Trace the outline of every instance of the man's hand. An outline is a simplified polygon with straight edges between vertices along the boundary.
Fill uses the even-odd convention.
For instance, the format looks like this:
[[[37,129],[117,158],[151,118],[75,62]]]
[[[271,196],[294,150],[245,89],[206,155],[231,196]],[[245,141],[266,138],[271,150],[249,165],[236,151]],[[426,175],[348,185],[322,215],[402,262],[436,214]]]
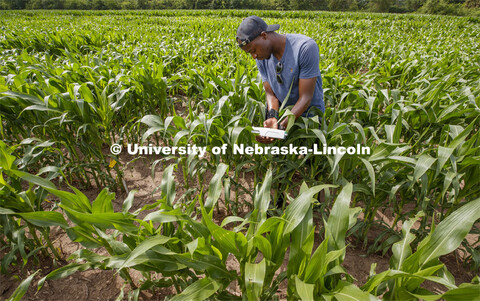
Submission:
[[[288,118],[285,118],[281,123],[280,121],[280,125],[279,129],[286,130],[286,129],[288,125]]]
[[[275,118],[271,118],[264,121],[263,125],[265,128],[269,128],[278,129],[278,120]],[[273,143],[276,139],[262,136],[257,136],[255,137],[258,142],[265,144],[269,144]]]

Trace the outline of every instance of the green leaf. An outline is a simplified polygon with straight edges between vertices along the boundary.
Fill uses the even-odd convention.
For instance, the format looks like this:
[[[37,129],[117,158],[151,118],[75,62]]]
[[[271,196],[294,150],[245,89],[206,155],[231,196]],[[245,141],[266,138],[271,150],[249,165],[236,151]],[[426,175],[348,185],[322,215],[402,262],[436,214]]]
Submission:
[[[304,218],[307,212],[311,205],[312,199],[314,195],[324,189],[337,186],[325,184],[324,185],[320,185],[309,188],[308,190],[301,194],[286,208],[285,213],[286,226],[284,231],[284,235],[288,234],[293,231]],[[348,219],[347,221],[347,227],[348,225]]]
[[[297,275],[295,275],[295,284],[296,290],[302,301],[314,301],[314,295],[313,297],[315,285],[306,283],[299,279]]]
[[[136,192],[136,190],[131,190],[133,191],[130,191],[127,197],[124,201],[122,207],[122,211],[125,215],[129,211],[133,204],[134,199],[134,195]]]
[[[44,105],[32,105],[27,107],[21,112],[26,111],[45,111],[58,113],[60,114],[64,112],[60,110],[55,108],[47,107]]]
[[[10,170],[13,166],[13,164],[16,159],[16,157],[10,154],[14,151],[13,150],[12,148],[8,148],[6,144],[1,140],[0,141],[0,166],[5,170]],[[0,117],[0,121],[1,123],[1,119]],[[1,178],[1,173],[0,176]]]
[[[260,235],[267,232],[270,232],[276,228],[280,223],[284,223],[286,221],[285,220],[279,217],[275,217],[275,216],[267,219],[258,229],[255,234],[256,235]]]
[[[245,221],[245,219],[241,217],[237,216],[228,216],[222,220],[221,227],[223,227],[228,224],[234,222],[240,222],[244,223]]]
[[[190,218],[184,214],[181,208],[178,208],[171,211],[158,211],[150,213],[144,218],[144,221],[150,221],[154,222],[165,223],[179,221],[185,221],[190,220]]]
[[[256,264],[248,263],[245,264],[245,284],[247,292],[247,298],[251,301],[255,301],[259,300],[263,290],[263,287],[266,270],[266,262],[264,258],[260,263]]]
[[[78,271],[84,271],[90,268],[91,268],[91,263],[87,263],[81,264],[73,263],[55,270],[51,272],[46,276],[39,280],[38,285],[38,289],[39,291],[42,287],[45,281],[50,279],[53,280],[64,278],[69,276],[73,274]]]
[[[271,196],[270,195],[270,190],[272,182],[272,171],[270,168],[265,175],[263,182],[260,188],[255,190],[254,203],[254,209],[257,209],[260,215],[264,215],[259,218],[257,218],[257,223],[259,223],[258,227],[264,222],[266,217],[265,214],[268,208],[270,201]]]
[[[115,197],[115,193],[110,193],[107,188],[104,188],[93,202],[92,205],[92,213],[105,213],[114,212],[113,208],[112,201]]]
[[[352,183],[348,183],[348,184],[344,186],[337,198],[332,208],[326,227],[326,237],[328,237],[329,250],[337,250],[342,249],[345,245],[345,236],[348,229],[349,223],[349,204],[350,204],[353,186]]]
[[[454,148],[449,148],[441,146],[439,146],[438,149],[438,158],[436,172],[435,176],[437,176],[438,175],[448,159],[452,154],[454,150]]]
[[[395,127],[397,126],[393,125],[384,125],[387,138],[387,142],[390,143],[398,143],[397,141],[393,141],[395,140],[394,135]]]
[[[148,250],[158,245],[162,245],[169,241],[172,238],[160,235],[156,235],[145,240],[132,251],[125,260],[125,261],[120,268],[120,269],[134,265],[134,261],[138,256],[142,255]]]
[[[53,194],[60,198],[61,202],[61,206],[76,211],[90,213],[91,211],[91,207],[90,203],[87,198],[88,204],[86,204],[84,199],[80,197],[76,194],[72,194],[72,193],[60,190],[47,188],[48,191]]]
[[[421,210],[416,216],[404,222],[402,229],[403,236],[402,240],[393,244],[392,249],[393,254],[391,259],[393,264],[392,263],[393,268],[400,270],[402,269],[403,262],[407,257],[411,255],[410,243],[415,239],[415,235],[409,232],[413,224],[421,217],[425,215]]]
[[[48,211],[36,211],[38,212],[16,213],[26,220],[31,223],[35,225],[40,227],[44,227],[59,226],[63,228],[67,228],[68,224],[65,220],[62,214],[58,212]]]
[[[215,241],[219,246],[223,252],[228,252],[234,254],[237,258],[241,258],[245,255],[244,253],[247,243],[247,241],[243,233],[236,233],[222,228],[215,224],[206,212],[204,208],[202,208],[202,219],[208,228]]]
[[[216,279],[229,280],[233,280],[233,277],[237,277],[236,272],[227,270],[225,264],[221,261],[219,257],[210,255],[201,255],[196,252],[193,256],[189,253],[174,256],[179,262],[193,269],[198,270],[206,270],[210,276]]]
[[[411,293],[411,295],[419,299],[429,301],[435,301],[441,299],[447,301],[453,301],[476,300],[480,300],[480,285],[476,284],[464,283],[460,287],[451,289],[446,292],[446,293],[438,295],[432,294],[427,295],[417,294]]]
[[[436,160],[436,159],[427,154],[423,154],[418,158],[414,171],[414,177],[413,182],[415,182],[429,170]]]
[[[253,238],[254,247],[255,246],[256,246],[266,259],[272,261],[272,254],[273,254],[271,245],[268,239],[267,239],[261,235],[258,235]]]
[[[327,266],[326,259],[328,244],[328,238],[326,238],[316,249],[307,265],[304,279],[306,283],[314,283],[321,277],[325,274]]]
[[[349,208],[349,221],[348,230],[349,230],[354,226],[355,226],[358,221],[358,215],[362,212],[362,208],[360,207],[356,207],[352,208]]]
[[[38,176],[27,173],[22,171],[16,170],[14,170],[10,171],[17,176],[31,183],[39,186],[44,188],[55,189],[56,189],[55,185],[49,181],[42,178]]]
[[[426,265],[433,260],[437,259],[441,256],[454,251],[461,243],[472,227],[474,222],[480,218],[480,198],[469,202],[456,210],[441,222],[430,235],[423,240],[428,240],[428,242],[422,244],[416,252],[405,260],[406,271],[411,271],[415,272],[418,267],[421,267]]]
[[[216,292],[222,287],[220,283],[208,277],[206,277],[195,282],[189,286],[181,293],[169,300],[174,301],[185,301],[200,300],[204,300],[208,298]]]
[[[344,281],[340,281],[336,289],[334,290],[339,290],[329,295],[334,296],[336,300],[341,301],[364,301],[379,300],[379,299],[362,290],[353,284]]]
[[[468,284],[463,284],[459,287],[455,289],[452,289],[443,294],[442,297],[445,301],[453,301],[476,300],[480,300],[480,285],[478,284],[470,284],[466,283]]]
[[[364,164],[367,170],[371,181],[372,189],[372,193],[375,198],[375,172],[371,163],[365,159],[360,157],[361,160]]]
[[[133,220],[127,217],[122,213],[98,213],[92,214],[75,211],[60,205],[67,213],[74,223],[79,224],[85,223],[92,224],[101,228],[122,228],[128,231],[134,231],[139,228],[133,224]]]
[[[294,274],[303,275],[305,264],[312,251],[314,240],[313,213],[312,206],[310,206],[307,211],[302,221],[298,225],[291,233],[290,238],[290,246],[289,259],[287,267],[287,277],[291,278]]]
[[[220,163],[217,167],[216,173],[215,174],[211,180],[208,190],[207,198],[204,205],[207,212],[210,213],[213,208],[218,200],[221,194],[222,190],[223,177],[229,166],[223,163]]]
[[[167,203],[168,206],[171,207],[175,199],[176,192],[175,191],[175,180],[172,174],[173,174],[173,168],[175,167],[175,163],[167,167],[164,172],[163,175],[161,183],[162,196],[166,197]]]
[[[448,148],[455,148],[461,144],[463,143],[470,133],[475,125],[477,124],[477,121],[478,117],[477,117],[460,133],[456,136],[448,146]]]
[[[6,300],[10,301],[19,301],[25,294],[27,292],[32,280],[33,280],[34,276],[41,270],[37,270],[36,272],[32,274],[20,283],[20,284],[15,290],[11,296]]]
[[[17,213],[13,211],[13,210],[5,208],[0,207],[0,214],[15,214]]]

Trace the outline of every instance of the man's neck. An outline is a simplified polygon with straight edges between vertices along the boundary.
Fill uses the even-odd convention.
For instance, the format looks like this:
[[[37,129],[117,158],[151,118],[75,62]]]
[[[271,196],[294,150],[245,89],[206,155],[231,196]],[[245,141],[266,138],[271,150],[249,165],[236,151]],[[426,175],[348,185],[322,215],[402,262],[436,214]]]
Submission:
[[[286,35],[283,35],[276,33],[275,32],[272,38],[273,38],[273,47],[272,51],[274,56],[279,60],[281,60],[282,57],[285,49],[286,41]]]

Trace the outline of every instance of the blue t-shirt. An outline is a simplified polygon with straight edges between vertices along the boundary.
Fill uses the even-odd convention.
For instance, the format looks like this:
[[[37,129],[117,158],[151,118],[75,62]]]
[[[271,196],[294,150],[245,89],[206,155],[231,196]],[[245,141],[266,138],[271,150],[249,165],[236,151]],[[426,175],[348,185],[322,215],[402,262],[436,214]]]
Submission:
[[[313,97],[309,107],[301,116],[306,116],[311,106],[315,106],[323,112],[325,111],[321,74],[319,67],[319,50],[318,46],[314,40],[304,35],[298,34],[287,34],[285,48],[281,61],[283,68],[280,74],[284,84],[280,84],[277,80],[276,68],[278,61],[276,57],[272,54],[270,58],[256,61],[263,82],[268,82],[279,101],[281,106],[288,93],[292,84],[292,88],[289,97],[285,106],[295,105],[299,98],[299,79],[306,79],[316,77],[316,84]],[[310,113],[309,116],[314,115]]]

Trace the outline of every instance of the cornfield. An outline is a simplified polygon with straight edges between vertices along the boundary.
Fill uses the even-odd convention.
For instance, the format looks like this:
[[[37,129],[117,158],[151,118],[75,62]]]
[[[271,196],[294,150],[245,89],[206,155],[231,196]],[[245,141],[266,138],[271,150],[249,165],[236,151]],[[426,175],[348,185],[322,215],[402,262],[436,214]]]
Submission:
[[[476,275],[470,282],[458,283],[441,259],[452,252],[466,269],[478,275],[480,264],[480,20],[475,18],[350,13],[249,11],[28,11],[0,12],[0,235],[1,273],[7,273],[43,258],[55,258],[56,268],[44,274],[38,267],[18,283],[9,300],[20,300],[33,286],[40,291],[45,284],[86,270],[113,270],[125,283],[116,300],[142,300],[164,288],[172,288],[165,300],[480,300],[480,278]],[[256,145],[252,127],[262,125],[265,107],[263,86],[254,61],[237,47],[234,36],[241,19],[252,13],[280,26],[280,33],[302,33],[315,39],[319,47],[326,111],[321,117],[291,119],[289,107],[280,113],[290,119],[287,139],[274,145],[312,146],[359,145],[370,147],[370,155],[259,154],[241,155],[232,151],[237,144]],[[359,283],[342,264],[353,244],[367,253],[389,257],[389,268],[378,272],[373,263],[367,280]],[[160,196],[150,204],[138,205],[126,175],[138,159],[152,178],[161,173],[160,185],[149,192]],[[171,147],[205,147],[208,154],[131,156],[125,154],[129,144]],[[64,254],[51,232],[67,233],[69,240],[80,248],[72,254]],[[113,154],[109,148],[116,143],[124,149],[122,154]],[[436,283],[442,290],[428,290],[424,283]],[[390,223],[377,218],[379,213],[393,217]],[[215,154],[212,149],[225,145],[226,152]],[[274,206],[279,198],[286,200],[281,209]],[[86,196],[88,190],[99,191],[95,197]],[[231,269],[231,260],[238,262],[239,269]],[[140,280],[133,280],[132,273],[140,273]]]

